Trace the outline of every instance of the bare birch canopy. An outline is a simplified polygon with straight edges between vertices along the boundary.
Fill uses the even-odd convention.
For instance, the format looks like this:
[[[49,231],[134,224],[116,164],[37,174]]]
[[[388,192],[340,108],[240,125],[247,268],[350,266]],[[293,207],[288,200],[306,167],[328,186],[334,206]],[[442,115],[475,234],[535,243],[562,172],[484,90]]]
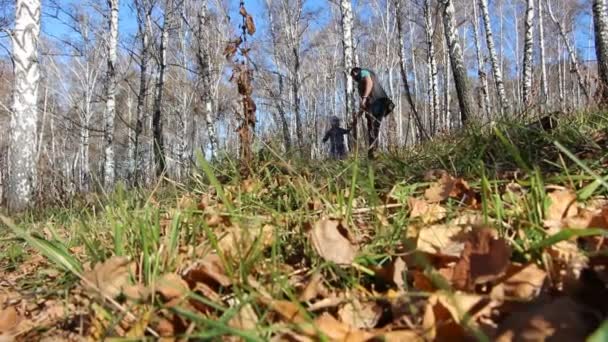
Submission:
[[[224,53],[246,54],[251,69],[251,102],[257,106],[251,139],[252,158],[262,149],[271,149],[276,155],[318,160],[328,157],[327,146],[320,142],[332,116],[337,116],[348,126],[359,105],[350,71],[355,66],[372,69],[396,105],[381,127],[380,149],[386,151],[411,146],[440,134],[464,128],[469,122],[487,123],[505,118],[535,118],[549,112],[587,110],[604,105],[608,100],[608,29],[605,0],[503,0],[499,1],[477,0],[245,0],[246,7],[255,25],[245,47],[235,44],[241,33],[238,1],[206,0],[44,0],[0,1],[0,73],[5,81],[0,86],[0,129],[8,134],[0,135],[0,193],[5,203],[18,210],[29,206],[37,194],[58,198],[104,188],[110,192],[119,182],[130,186],[155,184],[159,176],[185,181],[199,155],[212,160],[239,156],[243,106],[237,90],[229,81],[235,62]],[[355,148],[351,134],[349,148]]]

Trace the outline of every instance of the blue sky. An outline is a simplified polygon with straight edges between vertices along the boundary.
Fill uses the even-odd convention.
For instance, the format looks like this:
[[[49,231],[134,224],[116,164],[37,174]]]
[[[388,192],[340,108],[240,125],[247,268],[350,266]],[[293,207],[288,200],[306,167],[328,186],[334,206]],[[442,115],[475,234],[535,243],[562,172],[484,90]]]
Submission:
[[[121,38],[127,37],[135,32],[136,26],[135,16],[131,8],[132,0],[121,0],[120,9],[120,18],[119,22]],[[264,0],[246,0],[245,5],[248,11],[253,14],[254,18],[258,18],[255,23],[260,29],[265,29],[265,9]],[[69,33],[70,29],[55,19],[48,16],[44,16],[42,21],[43,31],[54,36],[61,36]],[[321,9],[326,6],[330,5],[327,0],[308,0],[306,3],[308,9]],[[237,18],[237,13],[240,1],[238,0],[229,0],[230,8],[231,18]],[[61,5],[68,5],[71,3],[78,3],[81,1],[75,0],[57,0]]]

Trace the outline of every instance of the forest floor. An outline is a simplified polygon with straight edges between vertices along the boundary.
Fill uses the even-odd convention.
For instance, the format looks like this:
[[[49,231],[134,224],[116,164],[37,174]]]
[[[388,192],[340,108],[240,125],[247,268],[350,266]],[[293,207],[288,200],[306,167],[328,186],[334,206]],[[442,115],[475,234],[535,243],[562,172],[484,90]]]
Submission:
[[[230,161],[209,165],[199,160],[198,171],[189,184],[166,183],[152,190],[117,191],[109,196],[90,196],[67,205],[36,211],[11,219],[3,217],[0,232],[0,341],[69,340],[161,340],[328,341],[382,341],[541,340],[558,335],[563,341],[607,341],[608,331],[608,243],[604,239],[608,232],[608,117],[602,113],[560,117],[555,128],[548,131],[529,125],[506,123],[483,129],[473,128],[394,155],[379,156],[374,162],[354,158],[338,162],[309,163],[283,160],[269,153],[260,154],[252,177],[242,181]]]

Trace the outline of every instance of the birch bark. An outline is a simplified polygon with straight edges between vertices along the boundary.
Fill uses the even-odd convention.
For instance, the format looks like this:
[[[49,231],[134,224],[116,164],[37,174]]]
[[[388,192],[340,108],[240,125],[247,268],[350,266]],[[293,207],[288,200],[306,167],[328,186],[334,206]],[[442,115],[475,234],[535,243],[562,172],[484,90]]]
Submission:
[[[598,66],[599,77],[601,86],[601,103],[604,104],[608,103],[608,17],[606,5],[606,0],[593,0],[593,15],[595,39],[595,47]]]
[[[116,112],[116,106],[115,102],[116,92],[116,70],[117,52],[118,30],[119,8],[119,0],[108,0],[107,2],[110,13],[108,24],[109,28],[109,36],[107,49],[108,55],[107,59],[106,82],[106,105],[104,119],[104,137],[105,145],[104,149],[103,182],[104,186],[108,191],[112,188],[115,182],[115,171],[114,132],[114,124]]]
[[[211,152],[212,158],[217,158],[218,142],[214,122],[213,109],[213,105],[211,93],[211,72],[210,67],[211,61],[208,49],[209,47],[208,43],[209,39],[208,26],[207,0],[203,0],[198,17],[198,46],[197,55],[198,65],[202,83],[201,98],[203,106],[204,115]]]
[[[468,82],[467,73],[462,51],[457,34],[455,20],[455,8],[452,0],[442,0],[444,6],[443,11],[443,20],[446,40],[449,48],[449,54],[454,81],[459,103],[461,116],[460,118],[463,125],[467,124],[468,119],[472,117],[473,113],[473,107],[469,83]]]
[[[13,211],[22,211],[32,204],[37,179],[36,140],[38,109],[37,110],[38,89],[40,76],[38,60],[38,45],[40,30],[40,23],[41,5],[39,0],[17,0],[15,10],[15,26],[11,36],[13,50],[12,55],[13,59],[14,85],[11,117],[10,122],[8,187],[5,195],[7,200],[8,208]]]
[[[524,107],[528,107],[530,105],[530,101],[532,85],[532,70],[533,56],[534,34],[534,17],[535,15],[534,0],[527,0],[526,18],[525,25],[525,38],[524,47],[523,70],[523,81],[522,94]]]
[[[487,0],[479,0],[479,5],[481,10],[481,14],[483,19],[486,36],[486,40],[490,56],[495,84],[501,109],[501,114],[505,114],[509,107],[508,101],[506,97],[501,67],[497,55],[492,30]]]
[[[479,103],[481,111],[487,117],[485,118],[489,120],[491,112],[491,105],[489,95],[489,90],[487,76],[485,70],[485,65],[484,58],[482,53],[479,35],[479,19],[478,12],[476,4],[475,5],[476,0],[473,0],[473,18],[474,38],[476,53],[478,71],[478,75],[480,84],[480,99]]]

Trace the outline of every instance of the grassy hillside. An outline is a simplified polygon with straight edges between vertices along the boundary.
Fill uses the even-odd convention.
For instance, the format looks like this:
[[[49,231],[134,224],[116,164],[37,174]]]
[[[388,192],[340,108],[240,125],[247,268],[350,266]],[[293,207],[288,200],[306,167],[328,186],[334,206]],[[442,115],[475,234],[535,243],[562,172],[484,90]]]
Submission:
[[[0,338],[16,335],[18,340],[91,338],[125,340],[164,336],[167,341],[193,338],[202,340],[291,341],[328,340],[495,340],[499,335],[509,341],[522,336],[547,336],[558,333],[573,341],[608,333],[608,328],[598,329],[608,313],[608,294],[604,237],[608,228],[608,117],[602,113],[560,117],[548,132],[535,125],[500,123],[490,127],[472,127],[456,135],[441,137],[398,155],[383,155],[373,162],[354,158],[338,162],[285,161],[268,149],[260,152],[251,179],[239,179],[234,162],[226,160],[211,165],[200,160],[194,177],[187,185],[166,181],[153,189],[124,191],[120,188],[110,195],[89,196],[64,206],[35,211],[12,219],[3,217],[0,233]]]

